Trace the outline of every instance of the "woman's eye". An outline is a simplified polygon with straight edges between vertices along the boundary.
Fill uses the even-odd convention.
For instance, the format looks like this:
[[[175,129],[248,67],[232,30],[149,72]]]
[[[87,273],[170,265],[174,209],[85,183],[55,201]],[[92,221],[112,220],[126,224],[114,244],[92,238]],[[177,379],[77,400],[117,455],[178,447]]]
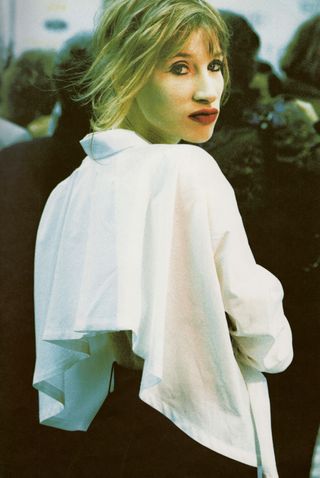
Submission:
[[[171,67],[170,71],[176,75],[185,75],[188,71],[187,65],[183,64],[175,64]]]
[[[223,71],[223,67],[224,67],[223,61],[219,60],[214,60],[209,64],[208,68],[209,70],[214,72]]]

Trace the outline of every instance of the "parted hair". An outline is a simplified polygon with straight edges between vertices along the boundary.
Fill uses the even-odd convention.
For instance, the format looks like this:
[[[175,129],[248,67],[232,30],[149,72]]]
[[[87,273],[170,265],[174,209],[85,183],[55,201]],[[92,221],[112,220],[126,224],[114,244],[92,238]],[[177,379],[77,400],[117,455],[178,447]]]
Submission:
[[[203,0],[113,0],[108,2],[102,14],[94,36],[94,61],[83,80],[86,90],[80,99],[91,102],[93,115],[91,126],[96,131],[118,127],[127,115],[133,100],[151,76],[158,62],[171,57],[180,50],[192,32],[200,28],[206,33],[210,53],[215,53],[218,47],[225,56],[223,73],[225,82],[224,94],[228,90],[229,72],[226,58],[229,38],[228,30],[221,16],[213,7]]]

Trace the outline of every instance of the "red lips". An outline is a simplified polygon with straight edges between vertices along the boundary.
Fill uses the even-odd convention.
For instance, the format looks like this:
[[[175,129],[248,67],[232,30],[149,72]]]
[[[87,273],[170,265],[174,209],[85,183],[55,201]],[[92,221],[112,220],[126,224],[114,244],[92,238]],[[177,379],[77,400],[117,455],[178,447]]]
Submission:
[[[218,116],[219,112],[220,111],[215,108],[207,108],[209,109],[204,109],[196,111],[193,113],[189,115],[190,119],[199,123],[207,125],[212,123],[215,122]]]

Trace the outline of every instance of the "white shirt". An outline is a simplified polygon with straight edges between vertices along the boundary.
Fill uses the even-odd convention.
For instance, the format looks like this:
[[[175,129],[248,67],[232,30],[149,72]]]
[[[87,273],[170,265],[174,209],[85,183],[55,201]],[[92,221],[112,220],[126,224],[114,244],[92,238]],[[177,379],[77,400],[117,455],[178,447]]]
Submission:
[[[188,435],[205,446],[228,457],[253,466],[262,465],[265,478],[277,478],[272,441],[267,383],[262,372],[282,372],[292,360],[292,336],[282,306],[283,290],[277,278],[256,263],[249,247],[232,188],[211,156],[198,146],[151,144],[133,132],[119,129],[87,135],[81,142],[88,156],[73,174],[57,186],[48,200],[41,219],[37,238],[35,268],[35,303],[37,351],[34,385],[40,392],[40,423],[68,430],[86,430],[106,397],[113,355],[107,331],[132,330],[134,352],[145,360],[139,395],[142,400],[163,414]]]

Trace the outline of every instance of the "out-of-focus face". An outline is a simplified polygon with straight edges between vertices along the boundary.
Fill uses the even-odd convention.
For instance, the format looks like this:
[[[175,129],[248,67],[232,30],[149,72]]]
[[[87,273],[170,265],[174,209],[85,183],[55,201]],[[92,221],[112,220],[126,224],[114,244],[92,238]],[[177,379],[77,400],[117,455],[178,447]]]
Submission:
[[[128,115],[128,120],[136,132],[152,143],[178,143],[181,139],[193,143],[201,143],[210,139],[219,114],[221,97],[223,92],[224,82],[222,71],[223,67],[223,56],[218,44],[214,53],[210,55],[207,37],[203,30],[196,30],[190,36],[181,50],[174,58],[169,58],[157,66],[151,77],[135,99]]]

